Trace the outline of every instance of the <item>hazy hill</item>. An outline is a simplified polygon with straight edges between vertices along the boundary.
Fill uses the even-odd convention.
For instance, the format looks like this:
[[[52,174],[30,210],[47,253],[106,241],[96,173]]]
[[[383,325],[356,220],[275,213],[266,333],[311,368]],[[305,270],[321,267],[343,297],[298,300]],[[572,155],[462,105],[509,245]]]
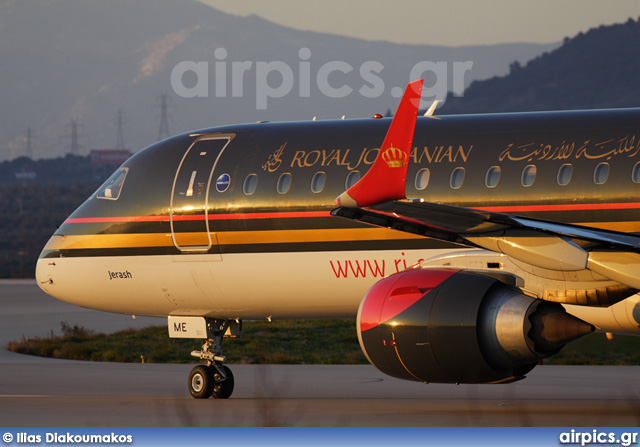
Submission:
[[[562,46],[550,52],[546,52],[523,66],[517,63],[512,64],[508,75],[475,82],[465,91],[464,97],[457,98],[449,97],[439,113],[469,113],[604,108],[640,107],[640,21],[630,20],[623,24],[599,27],[565,40]]]
[[[90,148],[113,148],[117,142],[116,119],[118,108],[124,113],[124,137],[127,148],[137,150],[157,140],[160,121],[159,96],[165,91],[169,98],[169,131],[176,133],[214,125],[261,120],[277,120],[368,116],[396,106],[398,100],[390,94],[392,88],[406,85],[412,67],[422,61],[443,62],[451,79],[454,62],[473,61],[473,67],[464,78],[468,81],[506,74],[510,63],[517,60],[522,63],[558,45],[517,44],[447,48],[439,46],[402,45],[367,41],[289,29],[252,16],[246,18],[226,14],[192,0],[0,0],[0,58],[2,65],[0,88],[0,160],[26,155],[26,130],[30,126],[33,132],[33,154],[35,158],[59,156],[70,150],[71,118],[78,119],[80,154],[87,154]],[[282,98],[269,100],[267,110],[256,109],[257,64],[282,61],[292,68],[296,82],[291,93]],[[184,99],[173,92],[170,72],[183,60],[209,63],[209,97]],[[320,92],[314,82],[321,67],[329,61],[345,61],[355,69],[350,73],[334,72],[328,80],[335,86],[348,85],[355,92],[343,98],[330,98]],[[384,95],[367,99],[356,92],[366,84],[358,69],[366,61],[379,62],[384,68],[378,76],[384,83]],[[300,62],[309,62],[312,83],[309,97],[299,97]],[[227,97],[216,95],[216,62],[227,63]],[[253,65],[245,74],[242,82],[230,75],[233,62],[249,62]],[[232,97],[232,81],[243,90],[241,97]],[[299,59],[300,48],[310,48],[308,61]],[[275,87],[282,81],[276,72],[267,79]],[[216,59],[215,50],[226,49],[226,58]],[[195,75],[183,77],[185,85],[196,82]]]

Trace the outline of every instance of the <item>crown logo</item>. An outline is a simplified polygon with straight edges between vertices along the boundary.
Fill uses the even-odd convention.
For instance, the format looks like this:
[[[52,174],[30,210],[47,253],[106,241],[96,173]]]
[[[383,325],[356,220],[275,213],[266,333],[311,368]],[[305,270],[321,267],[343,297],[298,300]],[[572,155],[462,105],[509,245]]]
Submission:
[[[382,158],[387,164],[390,168],[399,168],[404,167],[407,161],[408,157],[402,150],[396,148],[392,145],[382,153]]]

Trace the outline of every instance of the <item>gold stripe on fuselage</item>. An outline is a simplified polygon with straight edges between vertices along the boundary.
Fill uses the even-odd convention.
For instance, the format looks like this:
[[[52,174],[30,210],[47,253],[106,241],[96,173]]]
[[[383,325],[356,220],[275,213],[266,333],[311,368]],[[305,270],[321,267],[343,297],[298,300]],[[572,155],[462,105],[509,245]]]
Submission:
[[[221,245],[244,244],[279,243],[322,242],[365,241],[395,240],[404,239],[415,239],[420,240],[425,238],[422,236],[418,236],[408,233],[401,233],[397,231],[384,228],[375,228],[338,229],[296,230],[254,231],[224,232],[217,233],[218,240]]]
[[[87,235],[54,235],[43,249],[46,250],[62,250],[85,249],[116,248],[149,247],[154,247],[173,246],[173,242],[170,234],[165,234],[151,233],[149,234],[109,234]]]
[[[640,233],[640,222],[590,222],[588,223],[578,224],[598,229],[621,232],[622,233]]]

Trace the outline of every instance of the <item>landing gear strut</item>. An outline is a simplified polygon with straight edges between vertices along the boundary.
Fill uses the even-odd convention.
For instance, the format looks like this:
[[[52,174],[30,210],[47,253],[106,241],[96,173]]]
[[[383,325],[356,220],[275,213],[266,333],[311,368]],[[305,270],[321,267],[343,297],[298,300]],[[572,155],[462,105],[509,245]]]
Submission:
[[[205,399],[211,397],[223,399],[231,397],[234,387],[234,379],[231,370],[222,363],[227,359],[222,353],[222,344],[224,336],[237,337],[241,334],[242,321],[206,319],[207,337],[201,351],[192,351],[191,355],[207,361],[207,364],[194,367],[189,376],[188,385],[191,394],[194,398]]]

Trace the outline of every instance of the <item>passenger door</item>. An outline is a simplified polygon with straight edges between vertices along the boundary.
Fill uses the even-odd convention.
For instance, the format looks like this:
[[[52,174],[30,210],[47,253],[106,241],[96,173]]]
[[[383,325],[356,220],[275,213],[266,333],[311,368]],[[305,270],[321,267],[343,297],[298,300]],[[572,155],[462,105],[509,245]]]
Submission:
[[[170,206],[170,215],[172,238],[175,246],[183,253],[220,253],[217,242],[216,235],[209,232],[208,211],[209,207],[208,201],[211,178],[217,162],[220,156],[233,138],[229,133],[203,137],[193,143],[185,153],[175,175],[172,191]]]

